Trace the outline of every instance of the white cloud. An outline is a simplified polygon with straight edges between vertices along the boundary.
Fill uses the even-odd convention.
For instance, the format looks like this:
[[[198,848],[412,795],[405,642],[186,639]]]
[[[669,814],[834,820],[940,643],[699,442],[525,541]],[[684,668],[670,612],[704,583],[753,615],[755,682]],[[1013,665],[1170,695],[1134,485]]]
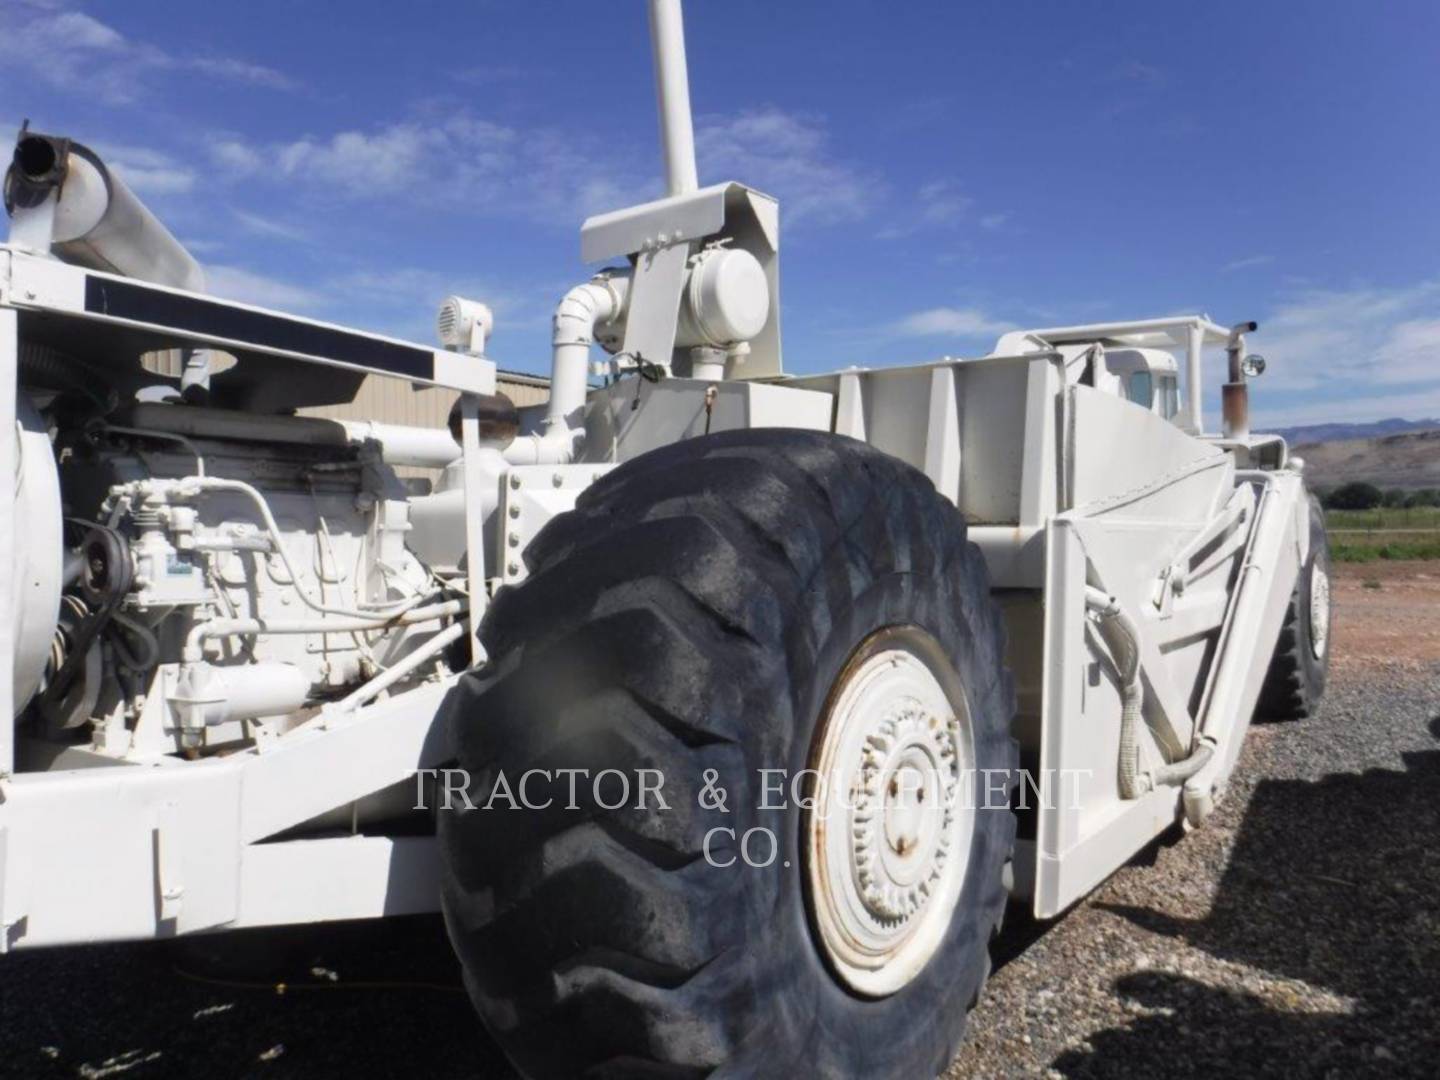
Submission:
[[[305,231],[295,226],[232,207],[231,212],[233,217],[246,231],[259,236],[298,242],[307,240],[309,236]]]
[[[132,40],[113,27],[85,13],[42,3],[0,3],[0,65],[35,79],[55,89],[96,98],[111,104],[128,104],[144,96],[158,72],[191,72],[225,81],[281,89],[293,88],[293,81],[274,69],[236,58],[213,56],[175,56],[150,43]]]
[[[301,314],[421,342],[433,340],[435,314],[442,299],[453,292],[483,300],[495,312],[501,335],[511,329],[545,324],[558,291],[545,288],[522,290],[472,277],[416,267],[359,268],[341,271],[302,283],[232,265],[206,265],[209,291],[216,296],[281,311]]]
[[[191,191],[197,178],[195,172],[169,155],[149,148],[105,143],[98,143],[93,147],[108,167],[114,170],[132,190],[143,197],[182,194]]]
[[[1283,427],[1332,422],[1364,422],[1397,417],[1408,419],[1440,418],[1440,385],[1431,389],[1400,394],[1391,393],[1288,404],[1283,396],[1258,401],[1253,408],[1255,430],[1262,431]]]
[[[784,221],[791,223],[808,219],[823,223],[854,221],[866,217],[873,208],[882,186],[855,166],[837,159],[830,150],[828,133],[822,118],[766,107],[727,116],[702,116],[696,124],[696,146],[700,172],[708,181],[739,180],[780,198]]]
[[[919,191],[919,217],[925,225],[950,227],[956,225],[964,219],[974,204],[973,199],[959,191],[952,181],[942,180],[924,184]]]
[[[876,240],[895,240],[940,230],[954,230],[974,219],[975,200],[961,190],[953,180],[942,179],[924,183],[917,188],[913,196],[887,210],[888,224],[876,233]],[[990,213],[979,218],[978,223],[982,228],[995,229],[1006,220],[1009,215]]]
[[[454,293],[481,300],[489,306],[496,316],[499,347],[504,350],[506,331],[517,326],[545,322],[556,298],[546,290],[520,291],[509,285],[426,268],[402,266],[371,270],[362,268],[330,279],[325,286],[326,292],[335,298],[334,309],[342,321],[357,323],[412,340],[429,341],[434,337],[435,315],[443,298]]]
[[[113,166],[115,170],[135,192],[145,195],[155,195],[178,194],[188,192],[193,188],[196,174],[187,169],[151,169],[135,167],[118,163]]]
[[[1399,384],[1431,382],[1440,388],[1440,319],[1430,316],[1408,319],[1392,327],[1372,356],[1364,358],[1348,369],[1357,379],[1387,386]]]
[[[423,164],[428,155],[444,148],[446,138],[438,131],[426,131],[417,126],[403,125],[383,130],[373,135],[351,131],[339,133],[328,140],[318,142],[307,138],[279,147],[273,161],[279,172],[287,176],[303,175],[309,179],[355,193],[388,193],[421,177]]]
[[[45,29],[59,35],[63,35],[74,48],[116,52],[122,51],[128,47],[127,42],[118,32],[88,15],[78,12],[62,12],[51,19]]]
[[[256,143],[234,134],[217,134],[209,144],[210,159],[226,176],[299,182],[312,191],[352,199],[375,199],[424,191],[424,198],[499,215],[515,214],[567,225],[584,216],[655,198],[659,193],[658,162],[596,136],[550,128],[519,130],[463,112],[436,117],[427,115],[381,126],[307,136],[287,142]],[[869,213],[880,186],[830,154],[828,133],[818,119],[768,109],[700,119],[696,134],[700,171],[707,181],[735,178],[780,197],[787,225],[806,220],[829,223],[855,220]],[[921,208],[927,221],[947,225],[963,213],[970,200],[943,182],[928,187]]]
[[[1291,297],[1266,319],[1260,319],[1260,332],[1251,339],[1252,347],[1266,355],[1271,364],[1264,380],[1269,387],[1296,389],[1323,387],[1343,389],[1356,396],[1373,395],[1377,386],[1440,381],[1440,322],[1434,314],[1440,301],[1440,279],[1403,287],[1363,287],[1346,290],[1307,290]]]
[[[258,150],[236,137],[225,137],[217,139],[210,144],[210,155],[216,165],[232,173],[249,174],[257,172],[263,167],[263,160]]]
[[[298,84],[293,79],[281,72],[266,66],[231,57],[215,56],[202,56],[177,62],[178,66],[226,80],[277,90],[294,90]]]
[[[1415,418],[1440,414],[1440,279],[1403,286],[1305,290],[1288,296],[1268,317],[1261,315],[1259,332],[1249,337],[1248,346],[1268,359],[1266,375],[1251,383],[1257,428],[1337,420],[1372,420],[1395,416]],[[1223,377],[1223,356],[1207,355],[1206,387],[1214,387]]]
[[[912,313],[897,322],[892,329],[901,336],[914,337],[978,337],[1002,334],[1017,328],[1014,324],[993,317],[976,308],[938,307]]]
[[[1261,254],[1242,258],[1227,263],[1220,268],[1222,273],[1228,273],[1269,264],[1275,262],[1275,256],[1267,254]]]
[[[428,318],[433,317],[441,301],[452,293],[481,299],[498,315],[515,313],[522,299],[511,291],[495,287],[493,283],[474,278],[458,278],[452,274],[427,268],[401,266],[374,270],[359,269],[333,279],[330,284],[332,291],[343,293],[365,303],[420,308]]]
[[[250,177],[303,184],[312,192],[358,200],[408,196],[501,214],[516,213],[569,224],[579,217],[653,197],[653,189],[621,165],[609,165],[598,142],[587,136],[570,137],[548,128],[522,134],[511,128],[460,112],[437,122],[406,121],[371,130],[352,130],[272,144],[255,144],[233,135],[218,136],[209,144],[212,161],[231,179]]]
[[[307,287],[233,266],[219,265],[206,265],[208,290],[217,296],[259,306],[297,312],[314,312],[325,306],[328,298],[322,293]]]

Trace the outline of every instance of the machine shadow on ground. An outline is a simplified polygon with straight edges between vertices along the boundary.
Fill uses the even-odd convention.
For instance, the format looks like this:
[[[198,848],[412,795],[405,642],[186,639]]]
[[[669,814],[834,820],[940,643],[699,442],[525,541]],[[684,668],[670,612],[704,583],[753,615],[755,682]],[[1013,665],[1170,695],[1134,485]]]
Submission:
[[[1090,1050],[1064,1052],[1051,1066],[1068,1077],[1132,1077],[1143,1074],[1143,1062],[1164,1063],[1167,1076],[1263,1075],[1288,1076],[1433,1076],[1440,1053],[1440,923],[1434,902],[1440,888],[1440,758],[1440,750],[1404,753],[1404,769],[1327,776],[1319,782],[1264,780],[1257,785],[1209,916],[1199,920],[1176,920],[1148,908],[1100,904],[1147,930],[1181,939],[1219,959],[1235,961],[1279,977],[1298,980],[1354,1003],[1347,1012],[1280,1011],[1251,993],[1218,989],[1173,972],[1139,971],[1116,980],[1115,993],[1144,1007],[1147,1015],[1090,1036]],[[1430,733],[1440,741],[1440,716],[1430,721]]]
[[[131,1078],[195,1076],[503,1078],[515,1075],[482,1029],[462,986],[459,969],[438,916],[420,916],[285,930],[245,931],[203,939],[24,953],[7,958],[8,974],[1,997],[0,1075],[39,1077],[112,1076]]]

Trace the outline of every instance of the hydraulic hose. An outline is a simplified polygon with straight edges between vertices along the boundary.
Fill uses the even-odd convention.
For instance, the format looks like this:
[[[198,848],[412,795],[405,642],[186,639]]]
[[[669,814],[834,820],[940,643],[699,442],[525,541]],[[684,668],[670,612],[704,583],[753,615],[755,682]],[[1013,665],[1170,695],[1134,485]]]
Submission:
[[[1118,775],[1122,799],[1136,799],[1158,787],[1180,785],[1203,768],[1213,755],[1215,746],[1203,737],[1187,757],[1179,761],[1161,765],[1148,772],[1140,770],[1140,731],[1143,720],[1144,691],[1140,675],[1139,630],[1133,619],[1124,610],[1115,597],[1097,588],[1086,586],[1086,605],[1096,616],[1101,633],[1115,658],[1121,686],[1122,707]]]
[[[446,601],[440,603],[414,608],[390,617],[378,616],[344,619],[336,618],[312,620],[283,620],[260,618],[218,618],[195,624],[187,636],[182,655],[188,663],[203,659],[203,642],[207,639],[240,635],[277,634],[319,634],[352,633],[382,630],[464,615],[469,609],[465,601]]]
[[[1143,720],[1143,688],[1139,673],[1139,633],[1137,627],[1115,597],[1099,589],[1086,586],[1086,605],[1096,616],[1101,633],[1114,656],[1120,681],[1122,704],[1118,776],[1122,799],[1135,799],[1151,789],[1150,777],[1141,773],[1139,766],[1139,728]]]

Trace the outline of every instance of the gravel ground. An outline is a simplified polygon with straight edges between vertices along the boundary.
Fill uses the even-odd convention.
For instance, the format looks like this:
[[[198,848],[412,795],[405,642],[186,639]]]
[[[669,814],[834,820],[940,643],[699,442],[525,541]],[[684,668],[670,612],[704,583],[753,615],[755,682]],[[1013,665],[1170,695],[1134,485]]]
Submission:
[[[1440,641],[1440,563],[1337,567],[1334,661],[1323,713],[1312,721],[1253,726],[1225,801],[1204,828],[1127,866],[1055,925],[1012,927],[1002,944],[1003,962],[971,1020],[971,1038],[944,1078],[1000,1076],[1115,1077],[1240,1075],[1289,1077],[1440,1076]]]
[[[1324,713],[1311,722],[1253,728],[1230,792],[1211,824],[1175,845],[1147,853],[1056,923],[1039,927],[1017,911],[999,945],[1000,964],[971,1023],[971,1037],[945,1078],[1008,1076],[1127,1077],[1233,1074],[1317,1077],[1440,1076],[1440,647],[1429,647],[1440,617],[1440,566],[1339,568],[1335,667]],[[127,945],[17,954],[0,960],[0,1075],[29,1077],[296,1076],[511,1077],[498,1052],[478,1030],[437,919],[421,918],[314,930],[294,936],[223,936],[207,946]],[[1417,627],[1402,646],[1376,650],[1375,641],[1399,621]]]

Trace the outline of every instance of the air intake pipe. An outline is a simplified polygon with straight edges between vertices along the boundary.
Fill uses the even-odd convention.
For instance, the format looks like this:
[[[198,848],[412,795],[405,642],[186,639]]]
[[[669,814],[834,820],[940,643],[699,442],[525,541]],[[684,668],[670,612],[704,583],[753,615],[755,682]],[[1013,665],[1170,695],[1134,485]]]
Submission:
[[[577,459],[583,438],[583,413],[588,389],[589,351],[602,327],[604,339],[619,341],[628,315],[632,281],[630,268],[607,270],[569,291],[556,308],[552,325],[552,367],[550,397],[541,433],[515,439],[502,450],[506,461],[519,465],[564,463]],[[705,350],[721,357],[759,335],[769,318],[771,301],[766,273],[754,255],[745,250],[714,244],[690,258],[676,315],[675,348]],[[721,370],[710,377],[722,377],[723,364],[714,365]],[[668,368],[669,357],[657,361]]]
[[[603,274],[568,291],[556,308],[552,322],[552,362],[550,395],[545,418],[540,433],[514,438],[503,450],[505,460],[511,464],[522,465],[567,463],[577,458],[584,433],[582,414],[588,390],[589,352],[598,326],[621,320],[627,306],[630,280],[627,273]]]

